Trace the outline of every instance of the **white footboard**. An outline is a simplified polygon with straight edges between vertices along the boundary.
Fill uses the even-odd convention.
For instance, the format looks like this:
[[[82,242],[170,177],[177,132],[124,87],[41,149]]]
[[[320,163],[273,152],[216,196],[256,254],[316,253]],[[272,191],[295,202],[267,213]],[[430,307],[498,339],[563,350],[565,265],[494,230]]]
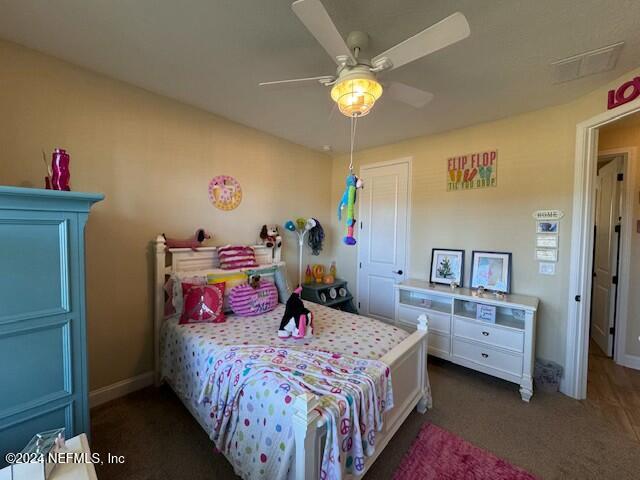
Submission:
[[[423,314],[418,318],[418,329],[383,357],[380,360],[390,366],[394,396],[394,407],[385,413],[383,430],[376,437],[376,449],[374,454],[366,459],[364,473],[368,470],[415,406],[421,414],[431,407],[427,368],[428,326],[427,316]],[[317,411],[318,397],[311,394],[298,396],[294,402],[294,429],[296,449],[295,462],[295,480],[320,480],[320,470],[324,445],[325,429],[322,419]]]

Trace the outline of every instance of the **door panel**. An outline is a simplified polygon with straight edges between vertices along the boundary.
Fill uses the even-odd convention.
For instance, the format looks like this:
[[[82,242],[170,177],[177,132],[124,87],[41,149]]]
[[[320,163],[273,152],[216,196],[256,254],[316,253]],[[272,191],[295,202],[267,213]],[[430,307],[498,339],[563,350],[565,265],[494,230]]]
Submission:
[[[369,214],[367,234],[376,240],[369,243],[370,249],[369,262],[381,265],[389,265],[393,267],[395,262],[396,244],[397,213],[398,177],[395,175],[375,176],[370,179],[369,196],[371,202]]]
[[[393,286],[395,283],[395,279],[389,276],[383,277],[370,274],[368,277],[368,284],[367,289],[369,293],[368,300],[368,315],[390,319],[394,318],[394,291]]]
[[[620,212],[621,190],[617,177],[622,168],[622,158],[616,158],[599,169],[596,185],[594,272],[593,282],[592,301],[591,336],[601,349],[610,357],[613,352],[613,336],[610,330],[614,325],[614,311],[616,292],[613,278],[617,273],[617,263],[618,233],[614,231],[620,220]]]
[[[359,261],[358,290],[359,309],[361,314],[368,315],[386,320],[392,320],[394,316],[394,284],[406,277],[406,258],[409,167],[408,162],[389,165],[361,168],[361,176],[364,182],[364,188],[361,194],[359,212],[361,223],[358,256]]]

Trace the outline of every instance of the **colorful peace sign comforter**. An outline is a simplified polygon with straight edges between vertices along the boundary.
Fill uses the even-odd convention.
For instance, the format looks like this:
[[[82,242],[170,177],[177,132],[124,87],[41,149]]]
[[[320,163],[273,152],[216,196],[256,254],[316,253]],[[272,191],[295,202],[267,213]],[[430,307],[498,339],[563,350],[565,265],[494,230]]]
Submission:
[[[371,455],[374,449],[376,432],[382,429],[382,414],[394,405],[389,367],[380,361],[361,359],[311,350],[300,350],[259,346],[233,346],[211,354],[208,361],[211,365],[199,399],[200,403],[211,405],[212,437],[218,449],[232,458],[243,447],[246,454],[253,445],[259,454],[259,463],[241,461],[234,465],[244,478],[286,478],[290,465],[290,458],[285,462],[274,457],[263,438],[269,414],[279,419],[275,431],[270,433],[273,443],[292,442],[282,430],[283,425],[291,429],[291,411],[287,416],[287,410],[296,396],[307,391],[321,396],[319,411],[326,420],[327,430],[321,477],[328,479],[341,479],[343,473],[357,474],[363,471],[365,455]],[[252,437],[248,444],[236,438],[238,424],[245,426],[242,438]],[[261,409],[249,407],[255,401],[261,401]],[[282,415],[276,415],[275,406],[282,408]],[[269,404],[264,412],[265,403]]]
[[[227,323],[200,325],[193,327],[168,320],[163,328],[162,355],[163,373],[186,405],[232,464],[237,474],[246,479],[287,479],[293,476],[294,443],[291,407],[296,396],[306,391],[320,395],[320,413],[326,418],[327,432],[321,475],[324,480],[340,479],[346,473],[357,475],[363,471],[365,458],[373,452],[376,433],[382,426],[382,414],[394,405],[389,368],[377,359],[406,337],[406,332],[374,320],[328,309],[314,304],[306,304],[315,314],[316,335],[311,340],[287,342],[270,336],[274,340],[267,343],[260,332],[277,331],[278,316],[253,317],[252,323],[258,333],[246,333],[241,343],[237,337],[230,345],[228,335],[217,336],[221,330],[236,331],[243,330],[247,319],[229,317]],[[351,330],[351,325],[358,326],[356,335],[341,334],[340,351],[331,351],[324,347],[336,327],[345,332]],[[364,348],[363,343],[372,350],[366,359],[357,356]],[[257,339],[261,344],[245,344]]]

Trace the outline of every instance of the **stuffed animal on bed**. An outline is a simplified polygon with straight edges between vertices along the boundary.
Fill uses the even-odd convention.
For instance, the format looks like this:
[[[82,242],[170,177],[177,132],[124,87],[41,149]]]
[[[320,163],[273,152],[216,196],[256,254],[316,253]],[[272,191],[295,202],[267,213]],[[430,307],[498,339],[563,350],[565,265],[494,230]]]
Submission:
[[[165,234],[163,234],[165,241],[166,247],[167,249],[174,248],[190,248],[195,251],[206,240],[212,238],[212,235],[203,229],[198,229],[193,236],[186,239],[181,239],[167,238]]]
[[[260,234],[260,239],[263,245],[269,248],[273,248],[273,258],[274,262],[279,262],[281,255],[280,253],[282,245],[282,238],[279,232],[277,225],[268,225],[264,224],[262,228]]]
[[[310,338],[313,334],[313,313],[306,308],[300,297],[301,287],[298,287],[290,296],[286,303],[285,311],[279,328],[278,335],[281,338],[287,338],[291,336],[296,339],[305,338]]]

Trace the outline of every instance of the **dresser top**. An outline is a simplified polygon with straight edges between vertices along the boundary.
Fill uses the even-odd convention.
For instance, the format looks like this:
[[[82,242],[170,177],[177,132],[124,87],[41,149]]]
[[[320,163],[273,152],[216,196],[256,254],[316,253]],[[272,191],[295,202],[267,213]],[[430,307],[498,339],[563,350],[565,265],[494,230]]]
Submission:
[[[537,297],[514,294],[509,294],[500,299],[490,292],[486,292],[481,296],[475,295],[475,290],[467,288],[457,288],[453,291],[449,286],[443,285],[431,285],[428,281],[414,279],[410,279],[397,284],[395,287],[400,289],[409,290],[456,298],[463,300],[467,300],[500,306],[516,306],[523,309],[530,310],[537,310],[539,302]]]
[[[92,204],[100,201],[104,199],[104,194],[97,193],[75,192],[62,191],[33,188],[28,188],[9,186],[0,186],[0,208],[31,210],[45,209],[46,210],[63,210],[88,212]]]

